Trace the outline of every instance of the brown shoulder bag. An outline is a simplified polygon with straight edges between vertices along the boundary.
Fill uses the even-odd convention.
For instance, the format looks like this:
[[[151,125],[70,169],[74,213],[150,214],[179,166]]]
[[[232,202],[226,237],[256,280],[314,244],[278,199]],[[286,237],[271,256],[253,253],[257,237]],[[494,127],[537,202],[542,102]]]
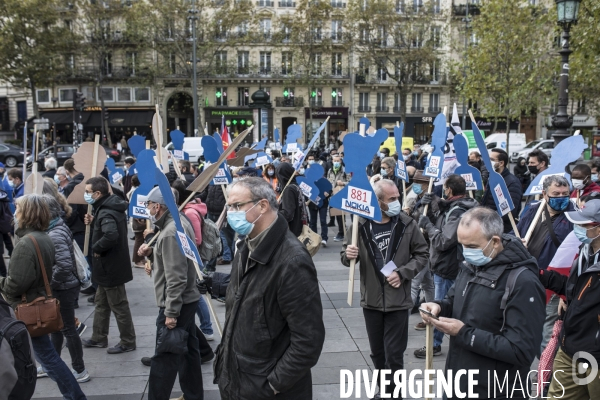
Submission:
[[[47,334],[57,332],[63,328],[63,321],[60,312],[60,308],[59,301],[55,298],[53,298],[45,267],[39,246],[35,238],[31,235],[27,235],[32,241],[35,246],[44,281],[46,292],[46,296],[37,298],[28,304],[26,301],[26,294],[22,294],[22,303],[17,306],[15,313],[17,318],[25,323],[28,331],[31,337],[38,337]]]

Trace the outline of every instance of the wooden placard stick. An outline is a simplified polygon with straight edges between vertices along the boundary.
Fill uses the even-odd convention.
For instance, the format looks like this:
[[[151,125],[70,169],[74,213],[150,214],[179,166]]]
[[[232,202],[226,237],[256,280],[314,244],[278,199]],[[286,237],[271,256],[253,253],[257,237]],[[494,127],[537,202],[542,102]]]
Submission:
[[[533,233],[534,229],[538,222],[541,216],[546,205],[546,203],[545,199],[542,199],[539,204],[541,204],[540,205],[524,238],[525,242],[529,241]]]
[[[181,170],[180,170],[178,160],[174,158],[173,154],[170,152],[172,163],[174,167],[174,169],[178,177],[178,179],[182,179],[182,177]]]
[[[516,237],[520,239],[521,239],[521,237],[517,228],[517,227],[516,223],[512,214],[512,212],[509,212],[508,215],[510,222]]]
[[[434,370],[433,361],[433,353],[434,331],[434,327],[431,325],[426,325],[426,361],[425,370]],[[432,389],[433,385],[431,384],[426,392],[428,393],[432,393]],[[433,400],[429,397],[426,397],[426,400]]]
[[[99,145],[100,135],[95,135],[94,147],[92,163],[92,176],[97,176],[98,151]],[[84,256],[88,256],[88,251],[90,236],[90,229],[91,227],[89,223],[86,226],[84,244],[84,251],[83,249]],[[92,215],[92,205],[88,203],[87,214]]]

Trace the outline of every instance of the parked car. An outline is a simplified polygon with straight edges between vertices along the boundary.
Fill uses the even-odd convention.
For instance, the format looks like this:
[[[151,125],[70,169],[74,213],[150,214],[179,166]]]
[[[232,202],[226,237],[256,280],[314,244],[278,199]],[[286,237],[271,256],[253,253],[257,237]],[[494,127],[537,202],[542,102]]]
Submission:
[[[0,146],[0,162],[4,163],[7,168],[11,168],[15,167],[19,164],[22,164],[24,159],[23,152],[23,148],[15,145],[2,143]],[[27,155],[31,154],[27,150]]]
[[[509,148],[507,149],[507,133],[495,133],[491,134],[484,139],[488,152],[495,148],[499,148],[505,150],[509,155],[519,151],[523,149],[526,145],[526,135],[523,133],[510,133],[509,140]],[[516,162],[516,159],[513,161]]]
[[[189,153],[189,162],[199,163],[200,158],[203,154],[203,148],[201,144],[201,137],[186,137],[184,141],[183,147],[183,151]],[[171,141],[165,147],[165,149],[171,152],[175,149]]]
[[[62,166],[67,159],[72,158],[74,152],[74,148],[72,144],[58,144],[56,151],[57,165]],[[44,171],[44,161],[46,157],[54,157],[54,146],[50,146],[38,152],[37,164],[38,162],[38,171]],[[120,161],[121,155],[118,150],[103,146],[106,152],[107,156],[115,160],[115,162]],[[29,155],[27,158],[27,167],[30,168],[33,156]]]
[[[534,150],[538,149],[542,151],[547,154],[550,159],[551,153],[554,147],[554,140],[545,139],[538,139],[529,143],[523,148],[520,151],[512,152],[510,158],[512,162],[515,162],[521,157],[527,158],[529,153]]]

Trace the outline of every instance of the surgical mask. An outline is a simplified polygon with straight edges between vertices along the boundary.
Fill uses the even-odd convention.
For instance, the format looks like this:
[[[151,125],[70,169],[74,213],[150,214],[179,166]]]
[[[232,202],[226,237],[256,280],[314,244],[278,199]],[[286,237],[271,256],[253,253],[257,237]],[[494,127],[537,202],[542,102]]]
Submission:
[[[414,184],[413,183],[412,190],[415,194],[420,195],[423,191],[423,190],[421,186],[422,185]]]
[[[385,154],[381,152],[378,153],[378,154],[380,158],[383,158],[381,159],[385,158]]]
[[[333,162],[333,166],[335,169],[339,169],[341,165],[341,162]]]
[[[58,176],[59,175],[54,175],[54,180],[59,186],[61,182]]]
[[[308,164],[310,165],[314,164],[315,160],[308,160]]]
[[[152,215],[150,212],[150,210],[148,210],[149,218],[149,219],[153,225],[154,224],[157,222],[158,218],[157,219],[156,214]]]
[[[8,180],[8,183],[11,188],[14,188],[15,186],[15,184],[13,180]]]
[[[500,167],[499,162],[494,162],[493,167],[496,172],[498,172],[498,171]]]
[[[574,226],[573,231],[575,235],[579,240],[581,242],[585,244],[589,244],[593,242],[594,240],[600,236],[600,235],[597,236],[593,238],[588,237],[587,234],[587,229],[580,225],[576,224],[574,224]],[[588,229],[593,229],[594,227],[590,228]]]
[[[388,209],[387,211],[384,211],[386,215],[390,217],[397,216],[400,212],[401,208],[399,200],[396,200],[390,203],[387,203]]]
[[[413,153],[413,155],[418,157],[418,151],[413,151],[412,155]]]
[[[273,176],[274,174],[274,170],[268,170],[267,172],[269,176]]]
[[[124,166],[123,170],[125,171],[123,172],[127,172],[129,169],[128,167]]]
[[[403,159],[406,161],[408,161],[411,157],[410,153],[409,155],[403,155]]]
[[[380,173],[382,177],[387,177],[388,175],[388,173],[386,169],[382,168],[381,167]]]
[[[305,168],[300,168],[299,173],[300,175],[304,175],[305,171]]]
[[[227,220],[232,229],[240,235],[247,235],[252,232],[256,222],[262,215],[257,218],[252,224],[246,218],[246,213],[256,206],[259,203],[257,203],[247,211],[227,212]]]
[[[572,179],[572,183],[574,188],[578,190],[580,190],[584,188],[585,187],[584,180],[578,179]]]
[[[84,193],[84,198],[85,202],[91,205],[93,205],[95,203],[95,199],[93,199],[92,195],[88,193]]]
[[[598,174],[593,174],[591,175],[591,179],[593,182],[597,182],[598,180]]]
[[[492,240],[491,238],[490,240],[483,249],[477,249],[465,248],[463,245],[463,256],[466,262],[475,266],[482,266],[489,263],[492,259],[492,257],[486,256],[484,254],[484,250],[488,247]]]
[[[567,196],[562,196],[560,197],[549,197],[548,202],[548,204],[553,210],[558,211],[563,211],[568,207],[569,201],[569,197]]]
[[[528,166],[528,169],[530,173],[535,175],[539,173],[539,170],[537,166]]]

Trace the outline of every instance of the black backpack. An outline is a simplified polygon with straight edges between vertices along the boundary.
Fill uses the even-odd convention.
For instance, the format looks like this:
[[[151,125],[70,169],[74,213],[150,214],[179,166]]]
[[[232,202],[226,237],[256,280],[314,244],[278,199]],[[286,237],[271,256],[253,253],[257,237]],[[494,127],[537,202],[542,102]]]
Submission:
[[[10,305],[0,297],[0,354],[7,351],[3,346],[9,346],[14,359],[12,365],[3,359],[0,370],[8,370],[11,376],[10,370],[13,369],[16,373],[17,379],[8,396],[8,400],[18,400],[25,399],[29,400],[32,397],[35,390],[37,375],[37,369],[32,357],[32,350],[29,335],[25,324],[21,321],[17,320],[11,312]],[[0,387],[6,387],[5,382]],[[7,393],[0,393],[1,397]]]

